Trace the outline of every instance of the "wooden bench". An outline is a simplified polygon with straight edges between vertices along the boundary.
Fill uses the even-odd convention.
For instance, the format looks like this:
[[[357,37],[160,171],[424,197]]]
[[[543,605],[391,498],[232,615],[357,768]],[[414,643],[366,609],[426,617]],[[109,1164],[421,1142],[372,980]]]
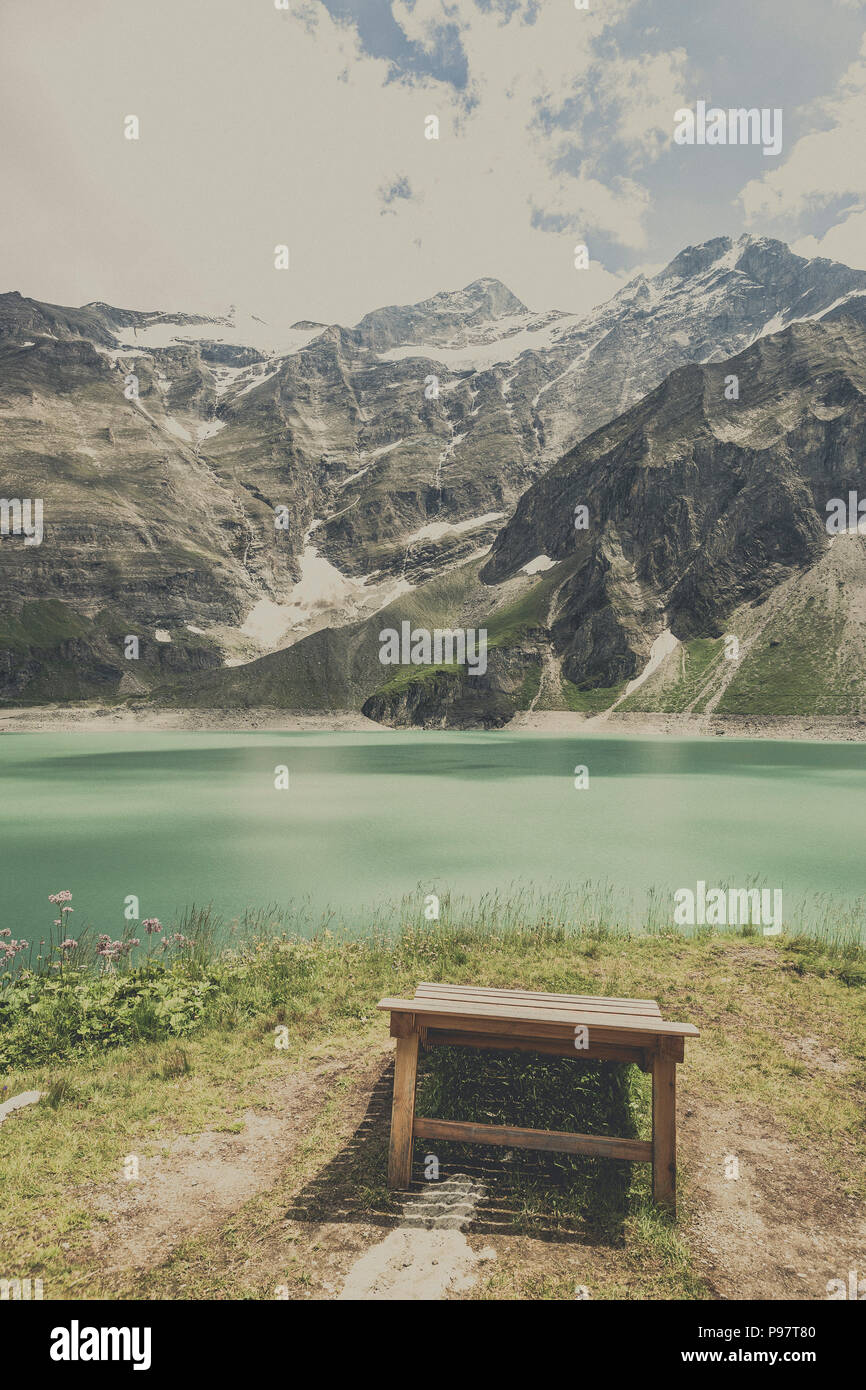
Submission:
[[[397,1039],[388,1174],[388,1187],[401,1190],[410,1186],[413,1139],[436,1139],[592,1155],[652,1163],[654,1201],[676,1210],[676,1065],[684,1059],[684,1038],[700,1036],[692,1024],[663,1021],[655,1001],[419,983],[413,999],[384,998],[377,1008],[390,1011],[390,1034]],[[532,1051],[579,1059],[598,1059],[634,1063],[652,1075],[653,1141],[536,1130],[424,1118],[415,1114],[416,1075],[419,1044]]]

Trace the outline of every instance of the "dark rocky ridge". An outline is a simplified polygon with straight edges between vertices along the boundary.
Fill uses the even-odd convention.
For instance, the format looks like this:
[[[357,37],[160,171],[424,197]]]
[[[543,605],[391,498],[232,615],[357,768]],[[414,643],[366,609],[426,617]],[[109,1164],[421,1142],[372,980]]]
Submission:
[[[483,582],[498,584],[539,554],[570,562],[572,572],[559,589],[551,633],[565,676],[577,684],[608,687],[640,673],[653,640],[667,625],[678,638],[719,633],[728,614],[739,604],[761,598],[795,570],[815,564],[827,546],[826,502],[855,488],[866,497],[866,331],[853,319],[801,324],[759,341],[727,363],[680,368],[631,410],[586,439],[525,493],[508,524],[499,533],[480,576]],[[589,507],[589,529],[575,532],[574,516],[576,505]],[[739,379],[740,400],[725,400],[725,379],[733,374]]]

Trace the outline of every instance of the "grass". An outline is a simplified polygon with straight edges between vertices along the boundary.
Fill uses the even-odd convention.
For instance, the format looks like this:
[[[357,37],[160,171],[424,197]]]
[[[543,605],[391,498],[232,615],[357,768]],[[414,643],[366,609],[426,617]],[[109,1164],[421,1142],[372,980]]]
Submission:
[[[543,670],[543,663],[539,660],[529,665],[516,697],[516,709],[521,710],[528,710],[539,692],[541,685]]]
[[[832,715],[860,714],[862,682],[857,663],[846,666],[840,655],[844,651],[845,605],[842,593],[829,594],[821,605],[807,602],[785,612],[756,642],[720,700],[716,713],[788,716],[821,714]]]
[[[71,639],[85,636],[91,629],[91,623],[77,614],[58,600],[36,600],[23,605],[20,616],[16,617],[7,612],[0,621],[0,646],[9,648],[18,653],[26,652],[31,648],[54,648]]]
[[[391,696],[398,695],[413,687],[420,687],[433,693],[437,686],[437,678],[443,673],[456,678],[464,668],[455,663],[442,663],[437,665],[433,664],[424,667],[414,666],[399,667],[390,679],[378,687],[374,693],[375,696]]]
[[[233,945],[220,952],[210,914],[202,914],[202,948],[165,970],[176,989],[218,983],[181,1042],[170,1031],[109,1046],[93,1038],[72,1053],[21,1059],[3,1070],[7,1096],[35,1088],[47,1092],[47,1102],[20,1112],[3,1126],[0,1172],[0,1242],[7,1270],[46,1280],[46,1296],[273,1297],[274,1282],[286,1284],[293,1297],[323,1296],[313,1233],[337,1211],[355,1212],[353,1220],[392,1223],[400,1208],[383,1184],[387,1113],[365,1128],[362,1119],[387,1046],[387,1021],[374,1007],[380,995],[411,992],[420,978],[554,991],[657,998],[665,1016],[695,1020],[703,1034],[687,1056],[690,1086],[717,1101],[765,1109],[854,1192],[866,1195],[866,1147],[861,1100],[866,1074],[865,971],[863,949],[832,934],[830,916],[820,937],[701,931],[687,938],[669,929],[635,935],[606,920],[610,900],[599,890],[569,899],[526,892],[467,904],[444,899],[438,923],[403,904],[399,919],[385,908],[367,938],[323,926],[312,940],[282,934],[272,912],[250,914]],[[473,1296],[573,1298],[575,1248],[594,1297],[701,1297],[705,1291],[679,1233],[650,1206],[646,1165],[605,1164],[585,1157],[518,1155],[510,1172],[505,1217],[513,1242]],[[345,1069],[309,1103],[298,1148],[273,1187],[243,1203],[235,1214],[143,1274],[101,1269],[92,1240],[101,1223],[92,1194],[116,1190],[127,1154],[160,1154],[179,1136],[209,1131],[239,1133],[248,1110],[273,1108],[275,1090],[316,1063],[323,1053]],[[429,1055],[419,1083],[427,1114],[647,1136],[650,1106],[646,1078],[637,1070],[598,1064],[576,1072],[560,1060],[444,1049]],[[845,1072],[804,1071],[785,1044],[800,1034],[816,1037],[846,1060]],[[520,1242],[542,1240],[545,1269],[522,1257]],[[458,1146],[438,1145],[444,1163],[463,1160]],[[95,990],[112,988],[118,975],[92,979]],[[121,977],[132,988],[144,967],[131,967]],[[297,1213],[290,1224],[297,1251],[287,1245],[286,1211]],[[286,1047],[275,1047],[276,1030],[285,1027]],[[34,1051],[41,1020],[31,1014]],[[681,1209],[690,1210],[687,1175]]]
[[[687,710],[697,699],[710,674],[715,663],[724,659],[724,638],[699,637],[683,643],[674,659],[679,661],[680,666],[677,680],[654,694],[651,680],[618,706],[621,712],[642,711],[654,712],[658,711],[678,713]],[[700,712],[709,694],[695,708],[695,712]]]
[[[860,715],[862,700],[859,649],[851,645],[849,603],[839,583],[819,598],[796,595],[762,627],[761,606],[743,610],[729,618],[729,630],[739,634],[742,641],[756,635],[733,665],[725,657],[725,637],[699,637],[684,642],[665,669],[664,677],[655,676],[619,706],[621,712],[703,713],[729,673],[733,676],[715,707],[715,715],[772,717]]]
[[[562,678],[561,685],[566,708],[572,711],[594,714],[602,712],[614,703],[627,682],[623,681],[611,687],[580,688],[566,678]]]
[[[482,625],[488,632],[488,649],[516,646],[545,626],[552,594],[562,581],[562,575],[553,569],[513,602],[493,611]]]

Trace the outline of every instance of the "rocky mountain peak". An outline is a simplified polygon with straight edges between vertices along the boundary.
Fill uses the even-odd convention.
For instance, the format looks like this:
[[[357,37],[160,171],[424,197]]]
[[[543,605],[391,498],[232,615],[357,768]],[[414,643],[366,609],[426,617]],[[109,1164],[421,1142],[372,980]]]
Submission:
[[[733,244],[731,237],[721,236],[701,244],[688,246],[679,252],[655,278],[660,283],[674,278],[684,280],[704,271],[730,252]]]
[[[478,340],[485,332],[495,328],[499,320],[529,313],[525,306],[499,279],[484,277],[458,290],[440,292],[415,304],[383,307],[365,315],[353,330],[358,344],[378,352],[405,345],[435,344],[459,347]]]

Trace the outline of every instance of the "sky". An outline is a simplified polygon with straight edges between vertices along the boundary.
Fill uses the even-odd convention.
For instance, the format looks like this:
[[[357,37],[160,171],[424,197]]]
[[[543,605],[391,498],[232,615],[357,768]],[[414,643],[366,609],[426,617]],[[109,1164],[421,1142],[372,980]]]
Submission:
[[[351,323],[380,305],[410,303],[488,275],[500,279],[531,308],[580,312],[613,295],[633,274],[655,272],[688,244],[744,232],[781,238],[803,255],[824,255],[866,269],[866,0],[589,0],[582,10],[571,0],[294,0],[0,0],[0,287],[61,305],[101,301],[132,308],[221,314],[232,303],[275,324],[300,320]],[[775,158],[753,145],[678,145],[673,139],[676,110],[706,104],[782,109],[784,142]],[[275,246],[289,247],[289,269],[275,269]],[[588,247],[589,269],[574,267],[577,244]],[[139,139],[124,137],[129,115],[138,117]],[[426,139],[430,115],[438,119],[439,139]]]

